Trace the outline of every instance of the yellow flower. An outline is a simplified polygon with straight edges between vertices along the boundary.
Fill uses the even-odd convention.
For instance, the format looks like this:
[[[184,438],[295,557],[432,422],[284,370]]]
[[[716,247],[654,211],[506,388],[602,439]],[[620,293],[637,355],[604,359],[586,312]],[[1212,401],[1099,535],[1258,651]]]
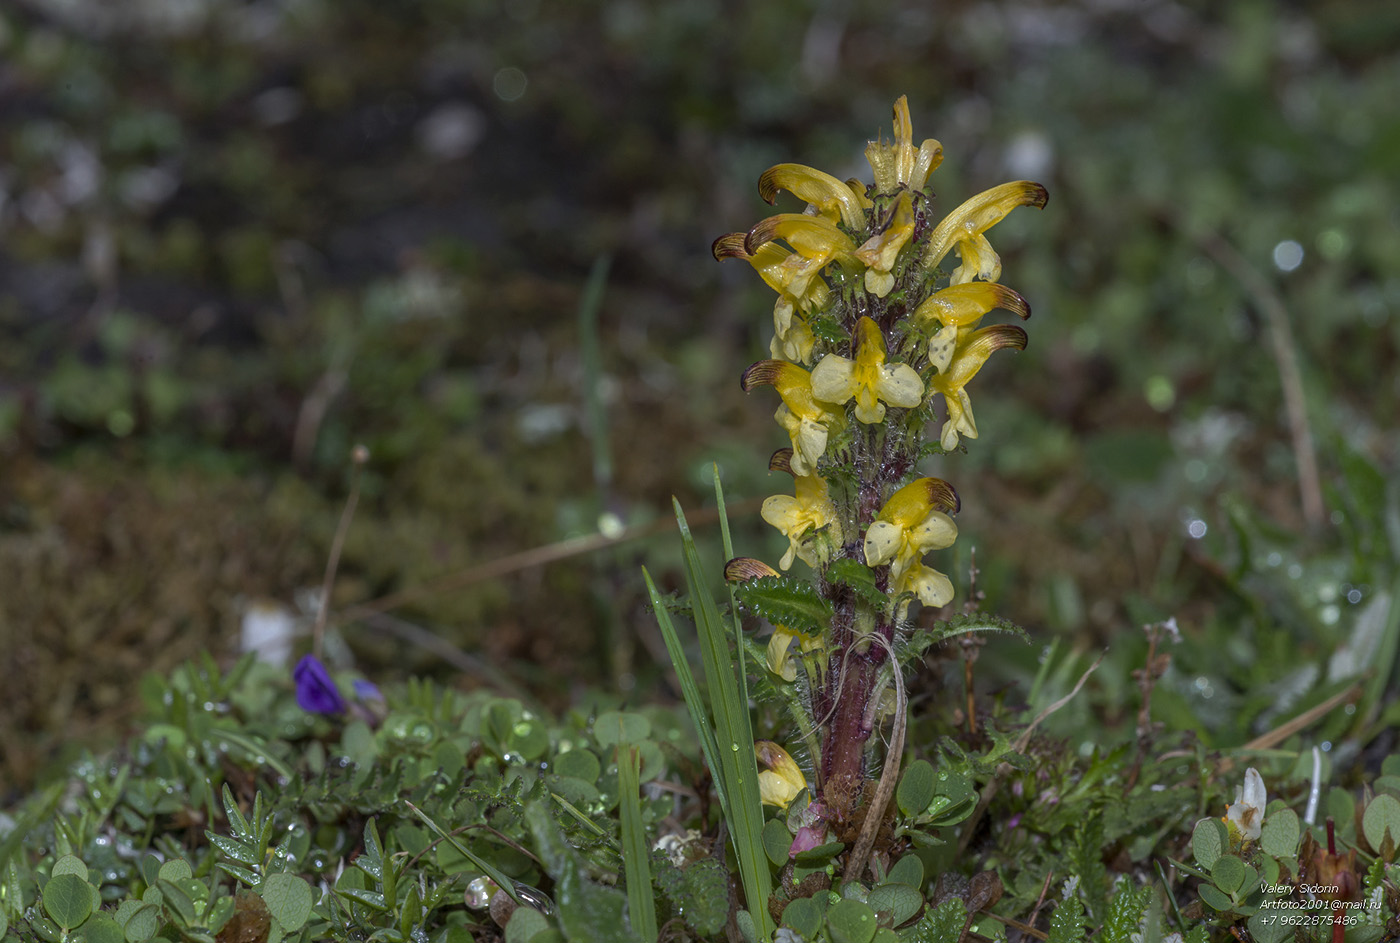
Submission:
[[[871,566],[890,564],[891,591],[896,594],[912,591],[926,606],[937,607],[947,604],[953,597],[952,583],[945,575],[922,564],[922,555],[930,550],[946,548],[956,540],[957,527],[945,511],[956,511],[959,505],[957,495],[948,484],[940,479],[928,477],[915,480],[897,491],[891,496],[867,530],[864,545],[865,561]]]
[[[868,142],[865,154],[873,172],[877,193],[891,193],[901,187],[917,190],[923,189],[929,176],[942,160],[942,146],[936,139],[926,139],[916,151],[912,142],[912,126],[906,96],[901,96],[894,105],[894,143]]]
[[[831,261],[841,261],[857,267],[861,265],[854,257],[856,246],[834,223],[823,217],[803,214],[780,214],[761,221],[750,230],[744,239],[744,250],[751,255],[758,255],[762,247],[778,239],[785,240],[794,252],[781,263],[786,270],[785,284],[789,292],[798,297],[803,297],[813,279],[820,281],[819,274]]]
[[[864,243],[853,255],[868,266],[865,275],[865,286],[868,291],[883,299],[894,286],[895,278],[891,271],[899,253],[913,233],[915,221],[911,194],[906,190],[898,196],[879,232]]]
[[[936,268],[951,248],[957,248],[962,264],[952,272],[950,280],[954,286],[978,278],[993,282],[999,280],[1001,269],[1000,259],[983,234],[1002,219],[1014,208],[1026,205],[1044,207],[1049,195],[1043,186],[1029,181],[1019,181],[999,185],[967,200],[941,220],[929,236],[922,264],[929,270]]]
[[[829,430],[839,426],[844,420],[844,416],[837,406],[814,397],[810,374],[799,366],[779,360],[764,360],[751,365],[741,377],[741,386],[746,393],[756,385],[773,385],[784,401],[775,414],[775,418],[788,433],[792,443],[791,471],[797,476],[813,474],[826,447]]]
[[[865,225],[864,211],[870,204],[863,191],[817,169],[794,163],[783,163],[775,166],[764,172],[758,183],[759,195],[770,205],[774,204],[779,191],[786,190],[815,207],[822,217],[834,223],[838,221],[852,231],[863,229]]]
[[[975,439],[978,435],[966,386],[994,351],[1004,348],[1024,350],[1027,342],[1026,332],[1017,325],[996,325],[975,330],[948,322],[932,336],[929,343],[929,360],[940,371],[929,379],[930,390],[944,395],[948,416],[941,434],[941,445],[946,451],[957,447],[960,434]]]
[[[766,651],[766,661],[768,669],[788,682],[796,680],[796,668],[789,656],[791,644],[795,639],[799,641],[799,649],[804,653],[819,651],[824,647],[820,634],[805,635],[793,632],[786,626],[776,625]]]
[[[918,406],[922,401],[924,386],[916,371],[907,364],[886,365],[886,344],[879,328],[870,317],[862,317],[857,324],[854,341],[855,361],[831,353],[817,363],[809,378],[812,393],[817,399],[841,405],[852,398],[856,399],[855,416],[863,423],[871,424],[881,422],[885,413],[885,405],[908,408]]]
[[[974,281],[949,286],[933,294],[916,308],[912,316],[914,322],[926,325],[936,319],[941,326],[974,327],[984,315],[997,308],[1009,310],[1026,320],[1031,314],[1029,305],[1023,297],[1013,290],[997,283],[985,281]]]
[[[796,556],[815,568],[820,562],[818,555],[807,538],[816,531],[835,523],[835,510],[826,481],[816,475],[798,475],[794,477],[795,496],[779,495],[768,497],[762,505],[761,514],[764,520],[784,534],[790,540],[790,545],[780,562],[780,568],[787,571]]]
[[[765,769],[758,775],[761,803],[784,809],[808,786],[801,769],[787,751],[775,742],[760,739],[753,744],[757,760]]]
[[[826,307],[830,290],[820,278],[813,278],[812,261],[771,241],[758,245],[752,253],[744,246],[749,236],[745,233],[730,233],[717,238],[712,246],[712,253],[719,262],[731,258],[740,258],[748,261],[770,287],[789,300],[792,305],[805,312]]]

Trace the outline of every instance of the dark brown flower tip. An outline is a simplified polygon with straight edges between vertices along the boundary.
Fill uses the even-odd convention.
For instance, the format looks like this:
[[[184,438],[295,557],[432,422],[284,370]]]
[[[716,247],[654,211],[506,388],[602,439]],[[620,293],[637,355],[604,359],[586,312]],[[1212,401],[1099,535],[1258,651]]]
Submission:
[[[724,577],[727,582],[745,582],[749,580],[763,577],[780,575],[772,567],[760,560],[746,557],[737,557],[727,562],[724,569]]]
[[[936,509],[949,514],[956,514],[960,509],[960,499],[956,492],[950,484],[942,479],[930,477],[925,479],[929,504]]]
[[[768,385],[774,385],[785,362],[770,359],[756,362],[747,368],[741,376],[741,389],[746,393],[751,391],[755,386]]]
[[[738,232],[725,234],[717,238],[712,245],[712,253],[717,262],[732,258],[750,259],[751,254],[746,251],[744,245],[747,233]]]
[[[791,468],[791,460],[794,453],[792,448],[783,448],[774,452],[770,457],[768,468],[769,472],[776,471],[783,471],[795,476]]]

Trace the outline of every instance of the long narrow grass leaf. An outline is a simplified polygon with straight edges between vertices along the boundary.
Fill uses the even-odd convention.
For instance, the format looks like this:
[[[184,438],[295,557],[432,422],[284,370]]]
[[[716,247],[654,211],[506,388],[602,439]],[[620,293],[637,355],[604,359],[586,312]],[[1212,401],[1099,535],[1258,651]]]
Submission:
[[[682,533],[686,578],[701,648],[703,664],[713,713],[719,767],[713,768],[723,801],[749,908],[758,923],[759,939],[769,940],[774,929],[766,907],[772,885],[761,837],[763,822],[757,779],[757,766],[747,700],[740,697],[740,686],[731,656],[724,621],[708,588],[699,554],[679,502],[672,499]]]
[[[405,801],[405,805],[426,825],[441,838],[447,841],[460,853],[469,860],[511,897],[518,906],[530,906],[530,902],[526,901],[515,888],[515,881],[490,863],[473,852],[452,834],[447,832],[430,817],[411,802]]]
[[[630,744],[621,744],[618,753],[619,799],[620,826],[626,881],[626,890],[632,927],[645,943],[654,943],[657,939],[657,926],[647,839],[642,817],[640,797],[640,756],[638,750]]]
[[[747,670],[743,643],[742,626],[733,584],[726,582],[726,588],[729,600],[729,609],[736,654],[736,673],[738,682],[740,703],[745,707],[746,717],[749,698]],[[733,560],[734,554],[718,465],[714,464],[712,469],[718,516],[725,561]]]
[[[692,720],[705,762],[717,777],[719,770],[716,740],[705,702],[689,666],[685,652],[663,600],[656,588],[648,571],[643,566],[643,574],[653,609],[681,689],[682,695]],[[727,797],[721,790],[720,797],[722,814],[728,819]]]

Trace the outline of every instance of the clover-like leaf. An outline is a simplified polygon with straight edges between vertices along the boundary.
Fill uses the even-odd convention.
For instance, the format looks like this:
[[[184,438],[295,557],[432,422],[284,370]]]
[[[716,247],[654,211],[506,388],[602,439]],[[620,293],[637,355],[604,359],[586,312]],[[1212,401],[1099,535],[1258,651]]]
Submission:
[[[1367,842],[1374,851],[1380,853],[1384,845],[1386,834],[1390,836],[1392,853],[1396,843],[1400,841],[1400,801],[1388,794],[1381,794],[1374,797],[1367,805],[1362,820],[1362,830]]]
[[[93,896],[91,888],[85,878],[71,873],[53,875],[45,885],[42,894],[43,907],[50,919],[65,931],[79,927],[93,913]]]
[[[869,905],[853,899],[843,899],[832,905],[828,910],[826,916],[827,929],[833,943],[870,943],[875,934],[878,924],[875,912]]]
[[[1279,858],[1292,858],[1297,856],[1301,834],[1301,829],[1298,817],[1291,809],[1283,808],[1274,811],[1268,815],[1262,827],[1260,845],[1266,854]]]
[[[931,763],[923,759],[919,759],[912,762],[902,776],[896,794],[897,805],[901,813],[908,817],[920,815],[927,810],[935,795],[935,772]]]
[[[1192,832],[1192,847],[1194,856],[1197,862],[1203,869],[1210,870],[1228,845],[1228,833],[1223,823],[1219,819],[1211,817],[1199,820]]]

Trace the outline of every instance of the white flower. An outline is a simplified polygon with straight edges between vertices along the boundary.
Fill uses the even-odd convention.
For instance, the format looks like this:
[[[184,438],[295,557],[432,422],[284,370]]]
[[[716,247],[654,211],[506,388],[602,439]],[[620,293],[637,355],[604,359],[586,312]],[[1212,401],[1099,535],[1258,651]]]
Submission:
[[[1236,789],[1236,801],[1228,806],[1225,821],[1235,829],[1244,840],[1253,841],[1260,837],[1267,799],[1265,787],[1262,778],[1256,769],[1251,767],[1247,769],[1243,786]]]

